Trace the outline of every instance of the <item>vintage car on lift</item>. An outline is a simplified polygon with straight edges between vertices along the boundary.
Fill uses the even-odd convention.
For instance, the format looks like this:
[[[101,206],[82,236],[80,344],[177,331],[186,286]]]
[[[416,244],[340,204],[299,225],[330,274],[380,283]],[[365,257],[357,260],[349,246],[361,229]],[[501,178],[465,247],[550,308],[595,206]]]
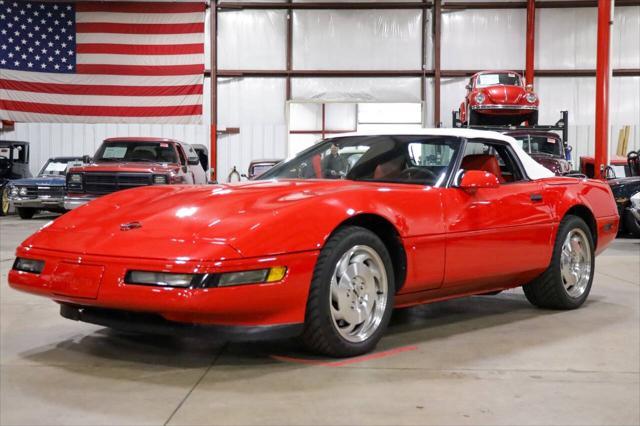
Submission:
[[[69,167],[80,166],[91,161],[89,156],[81,157],[54,157],[49,159],[42,168],[37,177],[20,179],[12,181],[10,185],[10,202],[17,211],[18,215],[23,219],[30,219],[39,211],[46,211],[60,213],[64,213],[64,199],[66,183],[66,172]]]
[[[8,215],[11,211],[10,192],[10,187],[9,183],[13,180],[32,177],[29,165],[29,142],[2,140],[0,143],[0,216]]]
[[[531,84],[525,84],[524,79],[520,74],[510,71],[484,71],[475,74],[471,77],[466,87],[467,92],[464,100],[459,107],[459,118],[463,125],[471,126],[480,125],[519,125],[526,121],[529,126],[538,124],[538,114],[539,100]]]
[[[416,131],[343,135],[320,143],[269,170],[258,180],[227,185],[203,186],[156,185],[110,194],[68,213],[39,230],[20,245],[8,281],[13,288],[53,299],[61,305],[61,314],[67,318],[132,331],[183,333],[196,330],[208,332],[222,339],[257,339],[299,336],[312,351],[333,356],[353,356],[372,350],[387,328],[393,307],[402,307],[523,286],[527,299],[536,306],[555,309],[578,309],[590,294],[596,258],[616,236],[619,218],[609,186],[604,182],[568,177],[558,177],[529,157],[512,138],[498,133],[463,129],[425,129]],[[340,151],[362,153],[356,163],[324,161],[335,143]],[[328,170],[315,170],[318,163],[347,170],[334,170],[342,178],[322,179]]]
[[[561,137],[556,133],[536,130],[512,130],[504,133],[522,143],[522,148],[536,161],[557,175],[563,175],[572,171],[572,166],[567,157],[567,152],[571,152],[571,147],[564,144]]]
[[[92,164],[70,169],[67,174],[67,189],[64,206],[68,211],[104,195],[121,190],[143,186],[173,184],[204,184],[208,181],[203,154],[198,152],[189,144],[171,139],[130,137],[132,138],[114,138],[106,139],[95,153]]]

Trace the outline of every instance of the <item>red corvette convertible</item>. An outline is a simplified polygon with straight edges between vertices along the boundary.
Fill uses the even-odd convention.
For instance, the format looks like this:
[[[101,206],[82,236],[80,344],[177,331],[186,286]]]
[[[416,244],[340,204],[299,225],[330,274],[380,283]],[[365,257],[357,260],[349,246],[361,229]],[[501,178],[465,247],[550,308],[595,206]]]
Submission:
[[[527,298],[536,306],[555,309],[578,309],[588,296],[594,275],[594,259],[615,237],[618,225],[617,209],[608,185],[599,181],[557,176],[530,158],[512,138],[497,133],[460,129],[433,129],[401,134],[344,135],[327,140],[274,167],[256,181],[216,186],[149,186],[106,195],[51,222],[21,244],[9,280],[11,287],[58,301],[63,317],[133,331],[185,333],[204,330],[223,339],[257,339],[299,336],[312,351],[334,356],[352,356],[372,350],[385,331],[393,308],[408,306],[523,286]]]

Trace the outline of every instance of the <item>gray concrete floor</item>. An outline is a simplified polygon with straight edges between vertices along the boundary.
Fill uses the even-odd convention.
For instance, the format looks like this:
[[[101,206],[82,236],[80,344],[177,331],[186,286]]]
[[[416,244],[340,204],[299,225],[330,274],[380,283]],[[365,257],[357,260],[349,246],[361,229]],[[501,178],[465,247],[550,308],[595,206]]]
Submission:
[[[330,425],[436,424],[463,425],[496,424],[512,425],[529,424],[640,424],[640,240],[620,239],[597,260],[596,276],[590,299],[582,309],[569,312],[543,311],[530,306],[519,289],[490,297],[475,297],[398,311],[376,353],[382,355],[345,364],[309,364],[312,360],[293,342],[258,344],[228,344],[203,340],[130,336],[61,318],[55,303],[9,289],[5,277],[11,266],[16,245],[51,218],[42,217],[29,221],[0,217],[0,344],[0,423],[30,425],[74,424],[81,425],[147,424]]]

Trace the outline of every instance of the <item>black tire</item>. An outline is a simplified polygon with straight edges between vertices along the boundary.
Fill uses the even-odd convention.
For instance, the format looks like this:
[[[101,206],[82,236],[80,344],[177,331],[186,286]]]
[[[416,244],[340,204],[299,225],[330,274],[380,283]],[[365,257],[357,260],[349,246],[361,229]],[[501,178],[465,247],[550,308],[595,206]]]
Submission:
[[[9,185],[5,185],[1,188],[0,195],[0,216],[5,216],[9,214]]]
[[[624,214],[623,219],[623,229],[624,233],[628,234],[635,237],[640,237],[640,221],[635,218],[631,212],[627,209]]]
[[[532,112],[528,120],[528,125],[530,126],[534,126],[538,124],[538,111],[533,111],[535,112]]]
[[[365,228],[354,226],[346,226],[341,228],[331,236],[320,253],[314,271],[307,304],[304,331],[301,337],[304,345],[312,352],[334,357],[348,357],[360,355],[372,351],[386,330],[393,309],[395,290],[393,267],[388,251],[382,241],[373,233]],[[370,336],[361,342],[352,342],[345,339],[338,331],[331,314],[331,280],[338,263],[342,256],[356,245],[367,246],[375,251],[381,260],[386,271],[387,281],[386,303],[381,321]]]
[[[20,208],[16,208],[18,214],[21,219],[32,219],[35,214],[38,211],[34,208],[30,208],[18,207]]]
[[[522,287],[529,302],[538,307],[548,309],[567,310],[579,308],[587,299],[593,282],[595,261],[594,244],[590,229],[583,219],[572,215],[567,215],[560,223],[557,234],[550,265],[544,273],[531,282]],[[579,230],[583,232],[587,239],[591,262],[590,275],[584,292],[579,296],[573,297],[565,288],[561,272],[561,258],[563,245],[569,233],[574,230]]]

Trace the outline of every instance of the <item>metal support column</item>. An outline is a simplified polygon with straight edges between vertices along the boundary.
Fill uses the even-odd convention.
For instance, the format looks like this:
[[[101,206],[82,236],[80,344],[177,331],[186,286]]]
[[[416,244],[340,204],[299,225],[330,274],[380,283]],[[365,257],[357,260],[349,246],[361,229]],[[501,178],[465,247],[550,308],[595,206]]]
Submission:
[[[606,174],[605,169],[608,164],[609,109],[609,84],[611,75],[610,62],[610,34],[612,22],[612,0],[599,0],[598,9],[597,53],[596,76],[595,121],[595,162],[594,167],[595,177],[602,179],[606,178]]]
[[[526,61],[525,78],[527,84],[533,84],[534,79],[535,59],[535,0],[527,0],[527,17],[526,40]]]

